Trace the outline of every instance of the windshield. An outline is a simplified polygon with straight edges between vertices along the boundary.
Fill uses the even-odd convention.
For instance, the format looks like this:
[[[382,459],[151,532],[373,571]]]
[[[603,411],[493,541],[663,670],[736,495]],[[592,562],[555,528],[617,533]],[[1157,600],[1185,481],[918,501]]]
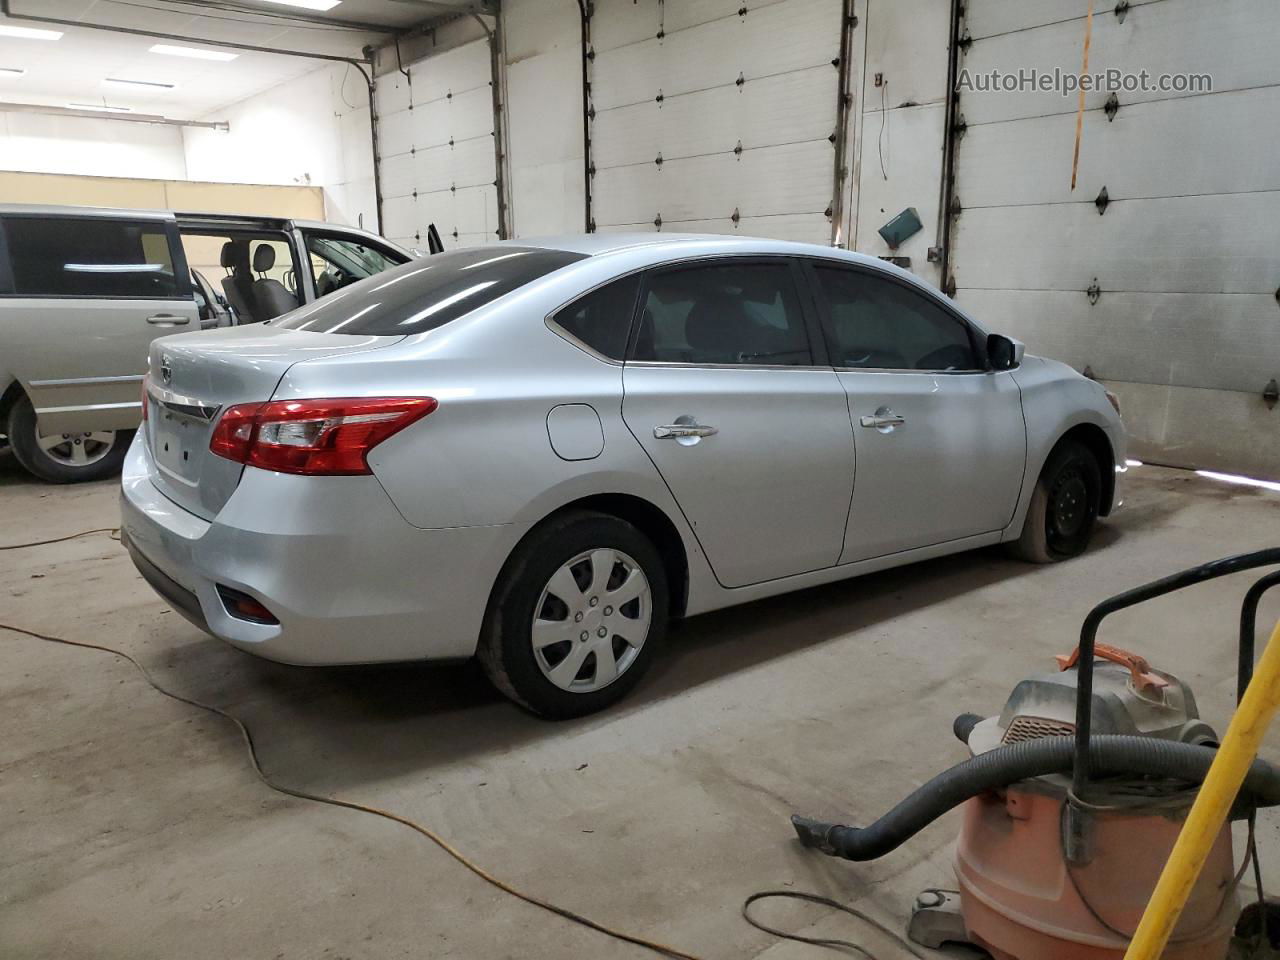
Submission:
[[[306,307],[272,321],[274,326],[325,333],[395,336],[410,335],[434,329],[483,306],[547,274],[582,259],[585,255],[557,250],[502,246],[463,249],[413,260],[346,287]]]

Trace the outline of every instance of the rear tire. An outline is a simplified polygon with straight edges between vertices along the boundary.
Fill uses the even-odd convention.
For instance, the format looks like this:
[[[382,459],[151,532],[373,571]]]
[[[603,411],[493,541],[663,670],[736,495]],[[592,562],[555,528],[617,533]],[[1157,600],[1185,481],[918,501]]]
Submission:
[[[1080,555],[1087,547],[1099,514],[1101,485],[1101,474],[1097,460],[1088,448],[1074,441],[1059,443],[1051,454],[1037,481],[1033,492],[1020,538],[1010,546],[1014,555],[1029,562],[1038,563],[1056,562]]]
[[[15,457],[25,469],[40,479],[53,483],[70,483],[100,480],[119,473],[134,431],[99,431],[42,436],[30,398],[22,396],[12,407],[8,421],[8,438]]]
[[[631,524],[609,515],[581,510],[554,519],[532,532],[513,554],[500,575],[487,611],[477,655],[488,677],[502,693],[531,712],[551,720],[594,713],[621,699],[637,684],[665,636],[669,612],[667,577],[659,555],[652,543]]]

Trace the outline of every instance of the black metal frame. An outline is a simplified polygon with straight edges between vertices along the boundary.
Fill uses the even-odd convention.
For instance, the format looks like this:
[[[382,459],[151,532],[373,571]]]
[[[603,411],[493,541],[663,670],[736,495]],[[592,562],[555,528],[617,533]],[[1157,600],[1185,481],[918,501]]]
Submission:
[[[1280,563],[1280,547],[1218,559],[1129,590],[1103,601],[1092,609],[1083,621],[1079,645],[1076,716],[1075,753],[1073,768],[1072,793],[1080,798],[1089,783],[1089,751],[1095,644],[1098,629],[1103,619],[1115,612],[1208,580],[1251,569]],[[1280,571],[1275,571],[1256,581],[1247,592],[1241,609],[1237,695],[1242,697],[1252,677],[1254,662],[1254,641],[1257,608],[1262,594],[1280,582]]]

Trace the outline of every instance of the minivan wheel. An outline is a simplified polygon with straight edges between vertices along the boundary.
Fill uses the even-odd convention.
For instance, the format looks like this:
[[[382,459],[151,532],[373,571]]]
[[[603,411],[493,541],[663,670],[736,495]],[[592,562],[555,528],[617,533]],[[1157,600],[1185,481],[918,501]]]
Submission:
[[[490,679],[501,692],[533,713],[555,720],[596,712],[622,698],[636,685],[665,635],[668,617],[668,587],[662,562],[652,543],[632,525],[613,516],[583,511],[556,518],[532,533],[516,550],[501,574],[487,613],[477,656]]]
[[[1029,562],[1048,563],[1071,558],[1084,552],[1090,540],[1099,513],[1101,476],[1097,460],[1088,448],[1076,442],[1065,442],[1056,448],[1043,469],[1032,495],[1021,536],[1012,546],[1014,554]]]
[[[31,400],[24,396],[15,403],[10,412],[8,427],[9,441],[18,462],[33,475],[48,482],[67,483],[97,480],[116,474],[120,471],[133,431],[100,431],[41,434]]]

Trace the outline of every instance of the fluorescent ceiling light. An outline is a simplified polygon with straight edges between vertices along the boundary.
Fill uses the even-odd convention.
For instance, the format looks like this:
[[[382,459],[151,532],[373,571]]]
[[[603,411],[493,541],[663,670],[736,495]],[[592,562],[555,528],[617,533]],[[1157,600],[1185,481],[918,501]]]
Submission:
[[[275,4],[319,11],[326,11],[338,6],[341,0],[266,0],[266,2]]]
[[[48,40],[57,40],[63,36],[63,32],[53,30],[0,24],[0,36],[8,36],[27,39]]]
[[[121,106],[116,106],[103,104],[77,103],[68,103],[68,107],[75,109],[117,113],[127,113],[132,112],[132,108]]]
[[[192,47],[164,44],[157,44],[149,48],[150,52],[159,54],[197,59],[225,62],[236,59],[240,54],[223,51]]]
[[[165,82],[136,80],[115,78],[105,78],[103,82],[107,84],[131,87],[141,87],[156,90],[171,90],[175,88],[177,84]]]
[[[26,70],[21,68],[0,68],[0,78],[17,78],[25,75]]]

